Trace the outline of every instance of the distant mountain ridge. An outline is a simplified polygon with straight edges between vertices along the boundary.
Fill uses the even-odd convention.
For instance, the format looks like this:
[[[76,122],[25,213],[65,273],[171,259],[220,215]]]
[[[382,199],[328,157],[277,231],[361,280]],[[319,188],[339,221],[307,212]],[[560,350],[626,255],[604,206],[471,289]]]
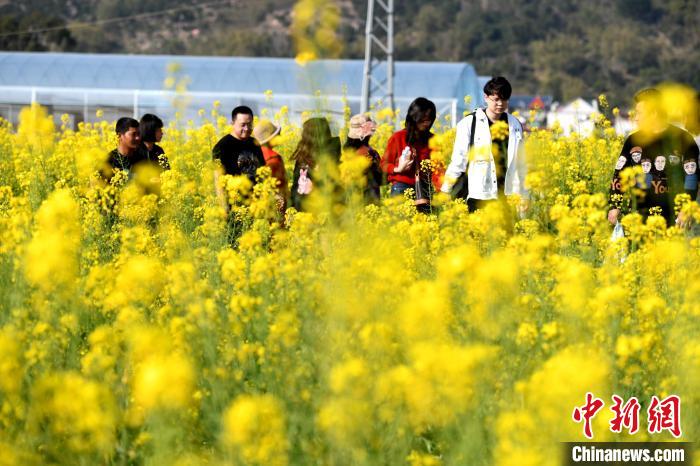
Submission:
[[[395,32],[396,58],[402,60],[439,61],[467,61],[474,65],[480,75],[502,74],[512,79],[517,92],[550,94],[559,99],[569,99],[580,95],[590,99],[602,92],[608,93],[612,104],[627,102],[636,89],[664,80],[677,80],[700,89],[700,2],[693,0],[593,0],[585,2],[574,0],[546,1],[524,0],[516,4],[502,0],[401,0],[396,2]],[[244,56],[295,56],[290,31],[294,0],[257,0],[199,1],[190,8],[174,0],[25,0],[21,2],[0,1],[0,50],[43,50],[112,53],[145,53]],[[364,0],[338,0],[342,19],[338,32],[343,44],[343,58],[361,58],[364,51],[364,26],[367,5]],[[33,34],[5,35],[14,32],[49,28],[49,31]],[[85,22],[89,26],[61,28],[77,22]],[[112,19],[140,15],[126,22]]]

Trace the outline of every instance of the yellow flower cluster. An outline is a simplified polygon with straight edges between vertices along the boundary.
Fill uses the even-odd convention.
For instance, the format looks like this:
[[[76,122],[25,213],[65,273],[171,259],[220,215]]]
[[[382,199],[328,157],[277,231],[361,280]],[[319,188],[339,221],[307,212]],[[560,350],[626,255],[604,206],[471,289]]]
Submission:
[[[298,64],[303,66],[318,58],[337,58],[342,50],[342,41],[338,40],[336,31],[340,23],[340,11],[336,2],[325,0],[300,0],[295,5],[292,12],[292,18],[291,33],[295,43],[296,54],[296,60]]]
[[[507,140],[509,133],[509,127],[507,122],[500,120],[491,125],[490,130],[491,137],[492,141],[503,141]]]
[[[622,139],[603,130],[586,137],[539,130],[527,135],[529,206],[524,216],[514,215],[521,199],[469,213],[464,202],[440,198],[430,215],[417,213],[410,199],[383,197],[377,204],[363,205],[366,159],[346,151],[339,166],[319,165],[321,174],[337,179],[317,190],[309,213],[289,209],[283,222],[276,206],[276,187],[267,168],[259,169],[255,185],[248,178],[218,177],[227,204],[218,203],[210,148],[228,129],[216,106],[210,119],[171,125],[162,144],[173,169],[100,186],[95,176],[115,142],[111,123],[82,124],[75,130],[54,127],[40,106],[23,111],[19,127],[0,125],[0,464],[223,464],[227,465],[408,464],[556,465],[560,462],[559,442],[586,438],[570,415],[590,391],[609,403],[611,393],[642,400],[674,393],[682,398],[684,437],[695,438],[698,426],[700,289],[694,273],[700,266],[700,242],[678,227],[666,228],[663,218],[627,214],[621,221],[627,236],[611,243],[606,196]],[[273,117],[284,127],[273,143],[283,157],[291,181],[292,153],[301,135],[284,108]],[[438,170],[449,162],[455,131],[446,124],[435,125],[431,166]],[[669,440],[669,434],[610,434],[608,407],[593,420],[596,440]],[[399,114],[378,107],[371,114],[380,125],[370,143],[381,154]],[[676,208],[688,219],[700,220],[698,204],[679,196]],[[625,196],[638,185],[639,172],[624,173]],[[299,5],[325,11],[314,1]]]
[[[260,395],[254,396],[244,395],[237,398],[226,411],[223,418],[224,430],[222,436],[222,441],[225,445],[234,449],[240,456],[244,464],[253,465],[286,466],[288,462],[287,453],[288,448],[286,426],[282,409],[278,401],[270,395]]]

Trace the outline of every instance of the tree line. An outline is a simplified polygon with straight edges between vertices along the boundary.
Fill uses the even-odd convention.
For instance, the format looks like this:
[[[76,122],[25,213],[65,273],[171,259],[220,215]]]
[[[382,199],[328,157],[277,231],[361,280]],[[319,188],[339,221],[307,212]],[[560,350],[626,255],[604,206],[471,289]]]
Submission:
[[[696,64],[700,62],[700,4],[695,0],[570,0],[548,1],[523,0],[514,4],[505,0],[444,0],[433,2],[402,0],[396,3],[395,30],[396,59],[401,60],[442,61],[465,61],[473,64],[480,75],[507,75],[514,82],[516,93],[540,93],[566,100],[579,96],[590,98],[607,92],[613,104],[625,104],[636,89],[666,80],[680,81],[700,89],[700,76]],[[290,30],[294,0],[200,1],[187,8],[174,0],[157,0],[146,2],[138,0],[28,0],[0,5],[0,50],[67,51],[109,53],[157,53],[202,55],[291,57],[295,54],[293,37]],[[337,0],[341,20],[336,37],[345,45],[336,53],[342,58],[362,58],[364,50],[365,0]],[[100,23],[104,20],[135,15],[145,16],[123,21]],[[6,34],[47,28],[51,31],[17,35]]]

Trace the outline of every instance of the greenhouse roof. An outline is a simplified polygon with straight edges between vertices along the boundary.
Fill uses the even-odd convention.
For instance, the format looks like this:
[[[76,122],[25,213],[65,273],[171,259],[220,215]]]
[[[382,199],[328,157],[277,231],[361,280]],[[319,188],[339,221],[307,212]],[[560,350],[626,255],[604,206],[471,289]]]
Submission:
[[[318,90],[327,95],[341,95],[345,85],[348,96],[360,96],[363,71],[363,60],[321,60],[302,66],[290,58],[207,57],[193,56],[80,54],[72,53],[20,52],[0,52],[0,86],[24,86],[99,89],[163,90],[167,76],[188,77],[187,90],[193,92],[262,93],[269,90],[276,94],[309,94]],[[425,62],[395,62],[395,96],[402,99],[423,96],[431,98],[449,98],[461,100],[466,95],[479,96],[479,81],[473,67],[465,63]],[[174,63],[180,65],[177,74],[168,74]]]

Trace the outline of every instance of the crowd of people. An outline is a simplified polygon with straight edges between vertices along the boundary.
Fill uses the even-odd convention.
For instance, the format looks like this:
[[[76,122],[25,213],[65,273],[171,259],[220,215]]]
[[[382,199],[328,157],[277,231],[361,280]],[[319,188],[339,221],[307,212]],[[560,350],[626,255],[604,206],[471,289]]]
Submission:
[[[315,192],[336,194],[340,185],[333,182],[343,152],[367,159],[363,194],[366,202],[379,202],[382,185],[387,184],[390,196],[403,196],[411,189],[416,209],[429,213],[437,185],[442,192],[465,200],[470,213],[491,204],[507,206],[506,200],[513,195],[517,197],[515,214],[524,215],[528,208],[529,193],[526,187],[527,163],[525,151],[525,133],[520,121],[507,111],[512,91],[511,85],[505,77],[493,77],[483,88],[485,105],[464,117],[457,125],[452,156],[444,174],[435,172],[430,166],[432,129],[437,116],[435,104],[424,97],[416,98],[407,109],[404,128],[391,135],[383,156],[369,144],[377,126],[368,115],[358,114],[350,118],[346,142],[342,145],[339,137],[333,136],[328,118],[312,117],[303,123],[301,138],[291,157],[294,165],[289,182],[283,158],[275,150],[275,138],[282,129],[271,120],[263,119],[254,124],[253,110],[245,106],[234,107],[231,116],[231,131],[214,145],[212,158],[219,163],[215,175],[216,192],[221,206],[228,211],[230,207],[219,179],[222,175],[245,176],[254,184],[258,182],[257,171],[261,166],[268,166],[276,183],[278,208],[282,217],[289,204],[299,211],[306,210],[309,197]],[[610,191],[609,221],[616,225],[623,214],[636,210],[645,218],[651,214],[661,215],[671,225],[684,222],[674,208],[675,195],[685,193],[695,200],[698,195],[698,146],[692,135],[680,127],[670,124],[662,105],[660,91],[647,88],[636,95],[634,112],[638,128],[627,137],[615,166]],[[110,154],[102,176],[107,182],[118,169],[128,173],[139,163],[150,163],[165,171],[170,168],[167,156],[158,144],[163,136],[163,122],[155,115],[145,114],[140,122],[130,118],[120,118],[115,126],[119,144]],[[625,196],[621,175],[626,168],[640,166],[645,175],[638,180],[634,197]]]

